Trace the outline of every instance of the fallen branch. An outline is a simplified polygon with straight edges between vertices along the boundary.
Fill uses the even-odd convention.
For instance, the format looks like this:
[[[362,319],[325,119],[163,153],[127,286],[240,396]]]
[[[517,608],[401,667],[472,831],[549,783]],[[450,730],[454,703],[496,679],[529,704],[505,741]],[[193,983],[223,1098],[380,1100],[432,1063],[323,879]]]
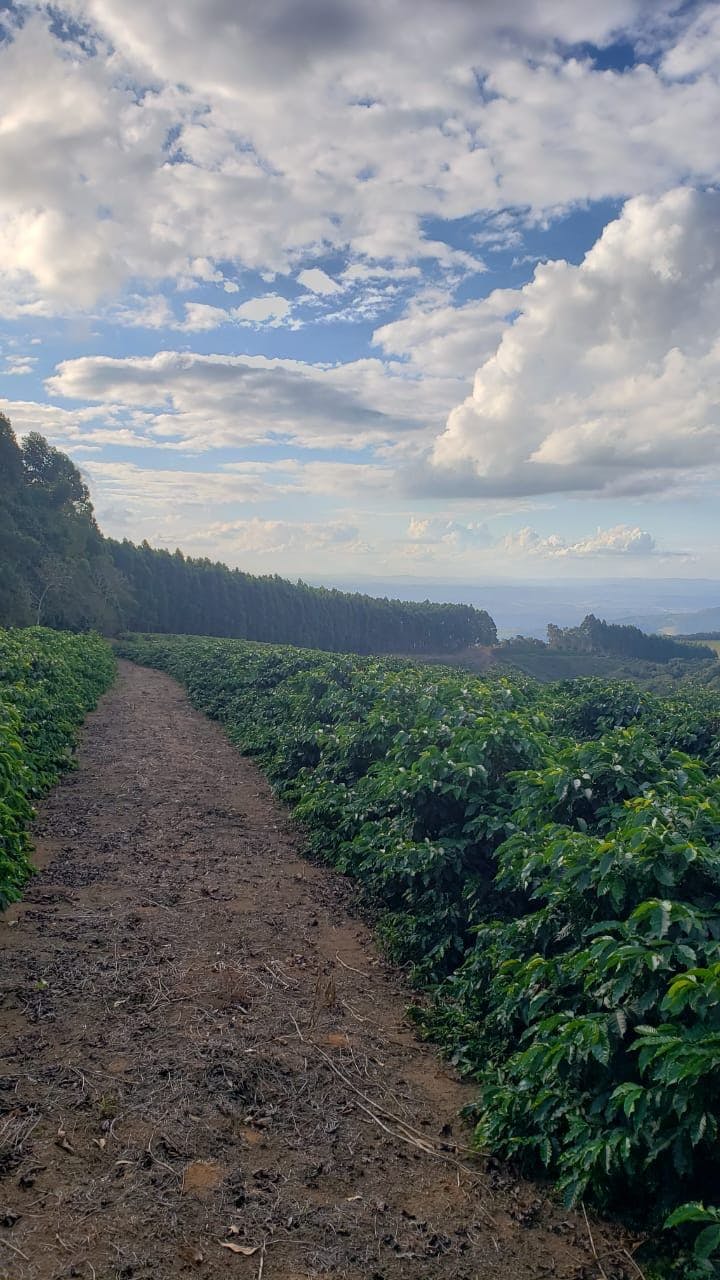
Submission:
[[[3,1244],[26,1261],[30,1261],[29,1257],[17,1246],[12,1241],[7,1238],[2,1238],[2,1244]]]
[[[345,969],[355,973],[364,978],[368,979],[370,975],[348,964],[342,960],[338,953],[336,953],[336,961]]]
[[[608,1280],[607,1274],[603,1268],[597,1251],[590,1227],[584,1202],[581,1202],[581,1206],[589,1239],[592,1252],[603,1280]]]
[[[635,1270],[640,1280],[646,1280],[645,1275],[637,1263],[628,1249],[623,1248],[622,1252],[627,1258]]]

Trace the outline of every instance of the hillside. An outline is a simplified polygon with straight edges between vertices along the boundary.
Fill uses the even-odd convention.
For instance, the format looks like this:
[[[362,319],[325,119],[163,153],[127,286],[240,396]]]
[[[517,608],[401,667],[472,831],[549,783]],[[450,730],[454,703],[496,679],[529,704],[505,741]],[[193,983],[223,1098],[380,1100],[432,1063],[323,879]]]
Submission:
[[[452,654],[421,655],[423,661],[461,668],[474,673],[493,672],[497,674],[519,672],[543,684],[566,680],[595,677],[609,681],[630,680],[640,687],[659,692],[667,692],[686,683],[711,687],[720,683],[720,642],[704,641],[701,648],[710,652],[697,654],[698,644],[683,641],[679,654],[664,662],[651,661],[639,658],[606,655],[552,647],[532,637],[516,637],[493,646],[473,646]]]
[[[259,577],[203,559],[104,537],[96,522],[88,489],[72,460],[36,433],[30,433],[20,448],[7,418],[0,414],[0,499],[3,505],[0,532],[0,625],[24,626],[34,623],[78,630],[94,628],[111,635],[128,628],[142,631],[208,634],[357,652],[451,652],[477,643],[492,644],[496,638],[495,622],[486,611],[469,605],[389,600],[291,582],[276,575]]]
[[[681,636],[720,631],[720,605],[696,610],[685,611],[681,610],[632,615],[617,620],[624,624],[637,626],[646,632],[672,636]]]

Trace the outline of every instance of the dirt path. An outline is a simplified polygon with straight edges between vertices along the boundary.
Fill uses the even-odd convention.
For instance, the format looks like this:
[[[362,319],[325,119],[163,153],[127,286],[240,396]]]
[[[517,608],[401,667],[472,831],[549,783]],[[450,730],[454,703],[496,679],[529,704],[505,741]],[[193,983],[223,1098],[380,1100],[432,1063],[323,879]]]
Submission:
[[[88,721],[79,766],[45,802],[36,830],[41,871],[21,904],[0,920],[0,1277],[4,1280],[167,1280],[187,1276],[291,1280],[320,1275],[367,1280],[431,1277],[457,1280],[624,1277],[620,1235],[592,1225],[604,1272],[594,1262],[584,1221],[492,1162],[466,1171],[455,1112],[470,1095],[411,1032],[402,1015],[409,994],[381,962],[366,929],[346,912],[347,888],[337,875],[301,860],[297,835],[255,766],[239,757],[218,728],[190,708],[181,689],[166,676],[123,664],[119,681]]]

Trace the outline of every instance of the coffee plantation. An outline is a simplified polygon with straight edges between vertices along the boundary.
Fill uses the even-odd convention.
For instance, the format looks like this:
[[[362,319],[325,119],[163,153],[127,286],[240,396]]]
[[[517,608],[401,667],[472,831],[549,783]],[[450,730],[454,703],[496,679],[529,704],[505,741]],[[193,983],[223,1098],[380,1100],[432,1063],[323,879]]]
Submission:
[[[483,679],[446,668],[207,638],[129,636],[120,644],[123,655],[168,672],[185,684],[195,705],[220,721],[243,752],[254,755],[303,823],[312,852],[359,880],[390,952],[429,993],[415,1017],[477,1086],[477,1143],[555,1179],[569,1203],[585,1199],[673,1242],[676,1273],[693,1279],[718,1274],[720,1211],[705,1199],[720,1182],[720,778],[720,695],[691,684],[668,699],[594,679],[540,686],[523,677]]]
[[[33,626],[22,630],[0,630],[0,911],[18,897],[30,872],[27,828],[35,801],[55,783],[72,761],[71,752],[78,726],[113,678],[115,663],[110,646],[97,635],[71,635]]]

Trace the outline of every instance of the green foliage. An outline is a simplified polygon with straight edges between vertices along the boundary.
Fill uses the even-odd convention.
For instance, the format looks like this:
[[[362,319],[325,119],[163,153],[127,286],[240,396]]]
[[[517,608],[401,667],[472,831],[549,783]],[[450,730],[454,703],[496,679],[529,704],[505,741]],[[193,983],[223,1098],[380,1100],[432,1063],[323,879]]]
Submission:
[[[291,582],[276,575],[259,577],[206,559],[192,558],[143,545],[106,541],[115,566],[132,588],[134,602],[127,612],[127,624],[134,629],[246,637],[253,640],[312,646],[332,651],[352,648],[355,652],[447,653],[477,644],[492,645],[497,637],[495,624],[487,612],[468,605],[392,600]]]
[[[292,582],[277,576],[254,576],[218,563],[127,542],[104,538],[96,524],[87,487],[73,462],[34,431],[19,446],[8,419],[0,412],[0,625],[27,625],[33,622],[77,630],[97,629],[112,635],[125,626],[153,631],[176,631],[316,646],[332,651],[350,648],[358,652],[449,653],[474,645],[491,645],[498,639],[495,624],[487,612],[467,605],[381,599]]]
[[[0,625],[26,625],[40,622],[76,630],[98,629],[109,633],[117,628],[127,598],[127,587],[114,565],[94,518],[88,491],[77,468],[66,455],[49,445],[41,435],[31,432],[20,447],[6,417],[0,413]]]
[[[78,725],[114,676],[114,658],[108,645],[96,635],[71,636],[38,627],[22,630],[0,631],[0,910],[20,896],[21,888],[29,873],[27,827],[35,800],[55,782],[71,762],[70,752]]]
[[[680,1206],[669,1215],[665,1223],[666,1228],[683,1228],[689,1225],[695,1230],[699,1224],[701,1228],[695,1238],[692,1255],[684,1269],[685,1280],[701,1280],[705,1277],[717,1277],[717,1256],[720,1251],[720,1208],[712,1207],[706,1208],[702,1202],[690,1202]]]
[[[645,633],[635,626],[610,624],[589,613],[579,626],[563,629],[550,624],[548,628],[548,643],[551,647],[565,650],[609,656],[636,658],[665,664],[675,659],[697,661],[714,659],[714,651],[709,647],[698,645],[693,648],[668,636]]]
[[[700,1196],[720,1177],[720,780],[717,776],[720,696],[695,687],[666,699],[595,679],[541,687],[520,677],[480,679],[456,670],[224,641],[145,636],[125,639],[125,655],[168,671],[186,684],[196,704],[222,721],[240,748],[255,755],[302,820],[315,853],[357,878],[375,909],[390,950],[432,994],[418,1021],[477,1083],[477,1141],[533,1170],[550,1172],[569,1202],[585,1196],[606,1209],[645,1219],[683,1235],[698,1234],[687,1276],[712,1275],[719,1246],[717,1208],[699,1209]]]

